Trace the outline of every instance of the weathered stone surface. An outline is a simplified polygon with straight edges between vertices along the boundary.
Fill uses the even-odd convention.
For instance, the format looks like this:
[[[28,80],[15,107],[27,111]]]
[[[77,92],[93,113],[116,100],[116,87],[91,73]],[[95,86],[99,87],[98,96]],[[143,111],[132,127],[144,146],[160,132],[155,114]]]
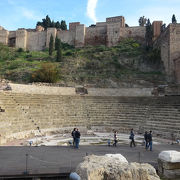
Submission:
[[[170,170],[168,170],[164,169],[163,174],[164,177],[167,178],[171,179],[172,180],[172,179],[175,180],[173,179],[178,180],[180,179],[180,169]]]
[[[159,154],[158,165],[158,171],[160,175],[166,178],[177,179],[179,179],[180,177],[180,152],[174,151],[163,151]]]
[[[155,169],[150,165],[149,164],[129,163],[125,163],[120,160],[120,159],[112,157],[91,155],[91,156],[86,157],[84,161],[77,168],[77,172],[83,180],[160,180],[160,179],[156,173]]]
[[[174,163],[178,163],[179,162],[180,164],[180,152],[176,151],[169,150],[171,151],[162,151],[159,155],[159,159],[164,160],[166,162]]]

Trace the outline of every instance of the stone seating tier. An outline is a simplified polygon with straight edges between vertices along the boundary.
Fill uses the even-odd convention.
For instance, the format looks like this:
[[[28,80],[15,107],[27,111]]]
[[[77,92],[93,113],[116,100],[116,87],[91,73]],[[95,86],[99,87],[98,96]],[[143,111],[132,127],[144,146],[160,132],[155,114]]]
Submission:
[[[129,133],[130,129],[133,127],[136,133],[144,133],[145,130],[152,130],[154,135],[166,138],[180,138],[180,97],[131,97],[91,96],[73,96],[57,95],[29,94],[6,92],[0,92],[0,107],[6,111],[4,112],[0,112],[0,122],[1,120],[0,134],[1,144],[6,142],[8,140],[15,138],[12,134],[21,132],[22,138],[34,134],[30,131],[40,129],[47,129],[72,127],[85,127],[89,129],[100,131],[111,131],[115,128],[118,132]]]

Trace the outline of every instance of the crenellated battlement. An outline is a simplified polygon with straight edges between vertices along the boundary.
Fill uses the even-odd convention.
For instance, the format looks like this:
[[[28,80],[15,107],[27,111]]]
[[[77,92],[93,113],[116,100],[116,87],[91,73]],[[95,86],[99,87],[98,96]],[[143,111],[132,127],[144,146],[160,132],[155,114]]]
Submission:
[[[42,26],[37,26],[36,29],[19,29],[13,33],[11,33],[15,31],[8,31],[0,27],[0,42],[7,45],[25,49],[32,51],[36,50],[38,51],[43,49],[49,46],[49,41],[51,33],[55,39],[56,34],[61,40],[63,42],[67,43],[76,47],[83,47],[87,45],[99,45],[112,46],[116,45],[124,38],[134,38],[140,40],[144,42],[145,34],[145,27],[133,27],[129,28],[125,27],[125,18],[122,16],[117,16],[113,17],[106,18],[106,22],[97,22],[96,25],[91,25],[90,27],[86,27],[85,25],[78,22],[69,23],[69,30],[62,30],[54,28],[48,28],[46,31]]]

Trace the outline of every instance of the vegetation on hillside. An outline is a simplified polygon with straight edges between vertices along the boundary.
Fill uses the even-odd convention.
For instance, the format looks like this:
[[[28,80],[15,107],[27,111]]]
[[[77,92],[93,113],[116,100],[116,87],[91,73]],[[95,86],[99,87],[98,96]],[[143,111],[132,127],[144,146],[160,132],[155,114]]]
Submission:
[[[154,83],[161,81],[164,81],[164,77],[161,64],[160,54],[160,50],[150,50],[148,51],[137,42],[132,39],[126,39],[114,47],[99,46],[93,47],[75,48],[65,43],[61,43],[59,55],[54,49],[51,56],[48,49],[40,52],[33,52],[25,51],[22,49],[14,49],[0,44],[0,77],[16,82],[22,83],[39,82],[46,82],[53,83],[57,82],[65,85],[86,84],[92,84],[99,87],[112,87],[121,85],[126,82],[131,83],[145,82]]]

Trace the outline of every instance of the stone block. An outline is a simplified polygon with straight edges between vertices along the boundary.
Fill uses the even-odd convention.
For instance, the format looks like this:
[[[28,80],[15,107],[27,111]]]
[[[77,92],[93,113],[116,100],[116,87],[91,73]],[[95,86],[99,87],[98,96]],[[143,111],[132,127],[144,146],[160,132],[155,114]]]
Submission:
[[[163,151],[159,154],[158,163],[158,171],[161,176],[165,178],[175,179],[179,179],[180,177],[180,152],[174,151]]]

